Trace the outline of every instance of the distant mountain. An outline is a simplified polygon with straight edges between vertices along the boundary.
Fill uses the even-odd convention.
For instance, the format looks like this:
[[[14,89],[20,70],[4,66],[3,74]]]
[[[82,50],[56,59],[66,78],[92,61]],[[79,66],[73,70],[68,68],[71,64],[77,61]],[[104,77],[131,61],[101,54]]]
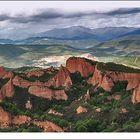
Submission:
[[[92,38],[97,39],[99,38],[97,36],[93,34],[92,29],[80,26],[73,26],[71,27],[65,28],[55,29],[44,32],[37,35],[39,37],[46,37],[56,39],[67,39],[71,40],[70,39],[74,40],[83,39],[90,39],[90,38],[94,39]]]
[[[42,44],[44,45],[49,43],[52,44],[57,43],[69,45],[83,48],[92,47],[92,43],[93,45],[97,45],[99,43],[100,43],[121,38],[132,36],[140,36],[140,30],[139,28],[125,27],[109,27],[92,29],[81,26],[73,26],[71,27],[55,29],[40,33],[34,35],[26,39],[13,41],[8,39],[0,39],[0,44]],[[82,40],[82,44],[80,43]],[[90,45],[89,43],[90,41]]]
[[[99,41],[106,41],[118,38],[118,37],[127,35],[128,34],[136,34],[136,31],[140,29],[135,28],[121,27],[109,27],[93,29],[88,28],[80,26],[72,26],[72,27],[57,29],[55,29],[38,34],[37,37],[44,37],[56,39],[66,39],[70,40],[87,39],[93,39]],[[137,34],[140,34],[140,32],[137,32]]]
[[[126,34],[132,32],[136,30],[136,28],[133,28],[129,27],[131,28],[125,27],[104,27],[106,28],[101,28],[93,29],[92,32],[98,36],[98,38],[102,41],[107,41],[115,39],[120,37],[123,36],[128,35]]]
[[[121,38],[114,40],[106,42],[101,43],[91,48],[86,49],[91,52],[93,54],[97,56],[108,56],[112,55],[117,56],[140,56],[140,38],[138,37],[128,37],[128,36],[124,38]]]
[[[13,44],[15,42],[13,40],[7,39],[0,39],[0,44]]]

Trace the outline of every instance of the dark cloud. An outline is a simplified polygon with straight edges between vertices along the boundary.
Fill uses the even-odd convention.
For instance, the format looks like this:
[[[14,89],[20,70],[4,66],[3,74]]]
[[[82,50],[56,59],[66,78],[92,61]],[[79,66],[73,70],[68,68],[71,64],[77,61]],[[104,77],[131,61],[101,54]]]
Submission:
[[[104,14],[113,16],[114,15],[122,15],[131,14],[135,14],[140,13],[140,8],[132,8],[134,9],[130,8],[129,9],[125,8],[122,8],[120,9],[114,10],[107,13],[104,13]]]
[[[38,13],[28,16],[26,16],[23,14],[19,16],[20,15],[14,16],[9,16],[8,14],[4,14],[0,15],[0,21],[4,21],[8,20],[9,22],[22,23],[38,22],[42,22],[46,21],[60,18],[67,19],[75,18],[79,18],[87,16],[95,16],[99,17],[101,16],[105,17],[106,16],[114,16],[130,14],[140,13],[140,8],[133,8],[127,9],[121,8],[123,9],[119,9],[107,12],[97,12],[93,11],[89,12],[81,12],[69,13],[67,12],[54,9],[43,10],[38,12]]]
[[[6,14],[1,14],[0,17],[0,21],[10,20],[9,19],[10,17]]]

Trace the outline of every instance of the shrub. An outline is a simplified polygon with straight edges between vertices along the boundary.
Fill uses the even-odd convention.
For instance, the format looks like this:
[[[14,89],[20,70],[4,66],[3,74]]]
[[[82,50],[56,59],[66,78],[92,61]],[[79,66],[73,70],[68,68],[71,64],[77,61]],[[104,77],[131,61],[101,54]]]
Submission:
[[[134,132],[135,130],[135,123],[131,122],[126,122],[123,126],[124,131],[129,132]]]
[[[99,125],[99,121],[96,120],[88,119],[83,121],[79,121],[76,123],[76,127],[75,127],[77,132],[78,131],[78,132],[85,132],[86,131],[86,132],[96,132],[96,131],[99,131],[97,130],[97,126]],[[80,131],[81,130],[81,131]],[[82,131],[83,130],[83,131]]]

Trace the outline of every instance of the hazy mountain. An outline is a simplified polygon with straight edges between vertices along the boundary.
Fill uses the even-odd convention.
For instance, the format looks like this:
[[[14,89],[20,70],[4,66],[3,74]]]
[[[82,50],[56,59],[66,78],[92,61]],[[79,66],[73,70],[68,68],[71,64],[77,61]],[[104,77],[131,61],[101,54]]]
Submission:
[[[36,36],[41,37],[45,37],[59,39],[70,39],[68,40],[72,39],[76,40],[81,39],[94,39],[100,41],[104,41],[111,40],[117,38],[121,36],[124,36],[132,33],[133,34],[139,29],[135,28],[121,27],[109,27],[93,29],[88,28],[80,26],[72,26],[72,27],[57,29],[55,29],[41,33]],[[140,34],[140,32],[137,32],[137,34]]]
[[[0,44],[14,44],[14,41],[9,39],[0,39]]]

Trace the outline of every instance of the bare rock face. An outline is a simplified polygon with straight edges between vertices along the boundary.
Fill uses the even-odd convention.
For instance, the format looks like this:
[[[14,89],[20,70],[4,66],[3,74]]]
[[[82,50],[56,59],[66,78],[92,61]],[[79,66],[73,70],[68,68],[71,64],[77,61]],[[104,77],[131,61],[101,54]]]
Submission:
[[[3,128],[7,128],[11,123],[11,116],[8,112],[4,111],[2,107],[0,107],[0,127]]]
[[[17,125],[26,124],[24,123],[29,123],[31,120],[31,118],[25,115],[17,115],[19,116],[14,116],[12,120],[12,124]]]
[[[120,114],[121,113],[127,113],[129,111],[125,108],[121,108]]]
[[[64,90],[54,90],[47,88],[49,87],[41,86],[30,86],[28,91],[29,93],[39,97],[48,98],[46,99],[52,100],[53,98],[57,100],[67,100],[68,98],[68,97],[65,92]]]
[[[132,102],[133,104],[138,103],[140,102],[140,84],[134,89],[132,97]]]
[[[15,93],[13,83],[11,78],[1,89],[0,91],[1,95],[3,98],[8,97],[13,97],[14,93]]]
[[[80,72],[81,76],[86,77],[90,74],[92,74],[94,72],[95,66],[96,65],[93,65],[84,58],[76,57],[70,57],[66,62],[66,67],[70,72],[71,73]]]
[[[35,70],[29,71],[27,74],[28,79],[29,78],[33,76],[39,77],[44,75],[44,71],[40,69],[41,70]]]
[[[33,124],[37,125],[38,127],[43,128],[44,132],[64,132],[64,130],[62,128],[55,124],[49,121],[33,121]]]
[[[2,67],[0,67],[0,78],[1,78],[8,73],[7,72],[3,67]]]
[[[94,85],[97,85],[99,88],[99,86],[103,88],[103,89],[107,91],[111,91],[112,88],[117,81],[128,81],[127,90],[130,90],[135,88],[139,85],[140,81],[140,75],[139,73],[135,74],[136,73],[129,73],[117,72],[107,71],[103,72],[99,71],[96,67],[95,70],[95,71],[93,75],[92,79],[89,80],[89,84],[90,83]]]
[[[31,82],[22,78],[19,76],[15,76],[13,79],[13,83],[16,87],[17,86],[24,88],[28,88],[30,86],[39,86],[43,85],[43,83],[39,81]]]
[[[86,94],[84,96],[84,100],[87,101],[91,99],[89,91],[89,89]]]
[[[52,114],[58,116],[63,116],[63,114],[59,112],[58,112],[55,110],[54,109],[50,109],[48,113],[48,114]]]
[[[3,77],[3,79],[7,79],[8,78],[12,79],[14,76],[13,72],[10,71],[6,73]]]
[[[77,114],[79,114],[87,112],[87,109],[85,107],[79,106],[76,110]]]
[[[0,102],[2,102],[4,98],[0,89]]]
[[[32,105],[29,99],[25,105],[26,109],[32,109]]]
[[[102,87],[103,89],[107,91],[111,91],[111,90],[114,85],[113,80],[109,77],[110,75],[105,74],[100,71],[96,68],[95,69],[92,79],[89,80],[91,81],[87,81],[90,83],[94,85],[97,85],[98,87]]]
[[[18,76],[15,76],[13,80],[13,84],[20,87],[24,88],[28,88],[31,84],[29,81],[25,80],[22,78]]]
[[[72,81],[70,75],[70,73],[66,67],[61,66],[59,71],[58,72],[53,78],[49,79],[49,81],[47,83],[48,86],[52,86],[57,87],[63,86],[67,88],[71,86],[72,85]]]
[[[102,112],[101,111],[101,108],[97,108],[95,111],[98,113]]]

